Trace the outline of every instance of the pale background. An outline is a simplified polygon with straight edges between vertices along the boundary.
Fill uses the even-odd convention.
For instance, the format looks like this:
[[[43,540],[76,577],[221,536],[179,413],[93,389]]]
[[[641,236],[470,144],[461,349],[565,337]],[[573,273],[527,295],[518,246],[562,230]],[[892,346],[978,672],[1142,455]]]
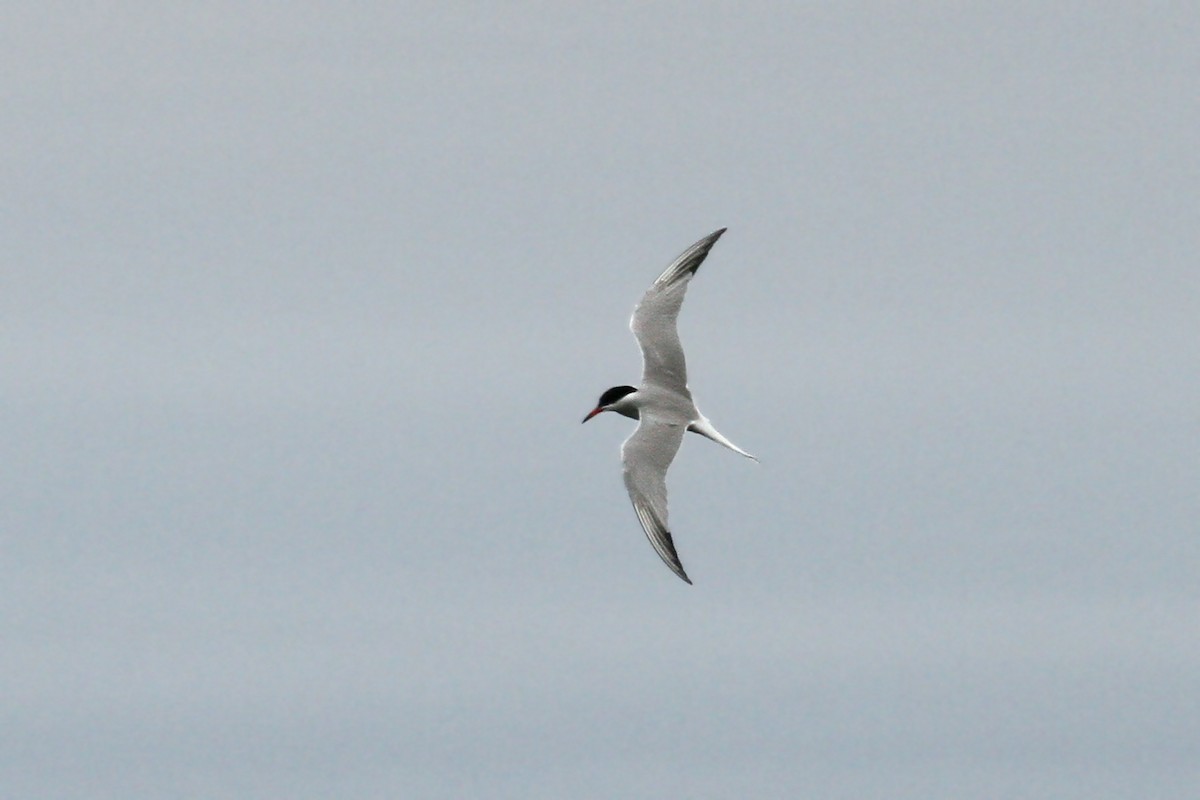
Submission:
[[[1087,798],[1194,798],[1200,790],[1200,589],[1200,11],[1186,3],[613,3],[367,4],[8,3],[0,30],[1,239],[0,794],[13,798]],[[680,321],[697,399],[722,432],[763,459],[760,466],[691,436],[670,475],[675,539],[695,587],[676,580],[643,539],[620,482],[617,449],[633,423],[611,415],[578,425],[603,388],[638,380],[639,356],[625,323],[640,292],[681,249],[719,226],[730,226],[693,284]]]

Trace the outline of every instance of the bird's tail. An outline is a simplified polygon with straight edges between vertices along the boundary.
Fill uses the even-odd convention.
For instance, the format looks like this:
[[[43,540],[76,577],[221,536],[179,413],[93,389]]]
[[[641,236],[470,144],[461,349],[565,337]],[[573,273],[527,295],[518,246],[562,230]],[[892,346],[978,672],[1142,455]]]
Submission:
[[[701,419],[689,424],[688,430],[695,432],[743,456],[758,462],[758,458],[742,449],[733,443],[718,431],[707,418],[701,417]]]

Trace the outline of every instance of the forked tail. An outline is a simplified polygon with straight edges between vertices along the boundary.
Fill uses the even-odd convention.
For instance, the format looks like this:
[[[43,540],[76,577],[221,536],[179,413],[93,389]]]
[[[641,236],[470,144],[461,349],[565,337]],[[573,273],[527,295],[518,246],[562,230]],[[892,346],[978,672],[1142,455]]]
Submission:
[[[699,434],[741,455],[758,462],[758,458],[742,449],[738,447],[713,427],[712,423],[707,418],[701,417],[700,420],[693,422],[688,425],[688,430]]]

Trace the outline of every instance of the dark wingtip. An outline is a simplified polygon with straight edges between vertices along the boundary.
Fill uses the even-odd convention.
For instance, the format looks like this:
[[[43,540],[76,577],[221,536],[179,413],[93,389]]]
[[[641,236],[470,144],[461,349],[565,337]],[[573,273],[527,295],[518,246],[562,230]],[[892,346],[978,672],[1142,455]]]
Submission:
[[[659,276],[655,281],[655,285],[660,287],[672,284],[680,280],[685,276],[694,275],[718,239],[726,232],[727,228],[722,227],[694,243],[680,254]]]
[[[706,258],[708,253],[716,243],[727,230],[727,227],[722,227],[700,240],[697,244],[702,254],[698,261],[691,266],[690,271],[694,273],[699,267],[701,262]]]
[[[671,570],[687,584],[692,585],[692,580],[688,577],[680,559],[674,546],[673,537],[669,531],[664,531],[666,542],[669,548],[671,560],[664,559]]]
[[[705,252],[713,246],[728,229],[725,227],[721,227],[703,239],[699,242],[705,247]]]

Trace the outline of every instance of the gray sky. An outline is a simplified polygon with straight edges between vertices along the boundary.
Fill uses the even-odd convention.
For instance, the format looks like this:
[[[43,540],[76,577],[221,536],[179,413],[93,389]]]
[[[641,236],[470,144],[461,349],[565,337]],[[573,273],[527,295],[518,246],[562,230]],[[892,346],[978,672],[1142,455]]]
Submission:
[[[1200,459],[1200,272],[1200,13],[1181,4],[897,4],[800,4],[785,12],[751,4],[463,5],[25,4],[8,8],[0,32],[4,244],[0,320],[3,447],[0,789],[17,798],[503,797],[1192,798],[1200,781]],[[669,476],[676,542],[695,587],[677,581],[644,541],[621,485],[617,449],[632,424],[613,415],[578,425],[603,388],[637,380],[640,359],[625,322],[642,290],[683,247],[719,226],[730,226],[693,284],[680,321],[694,390],[704,411],[761,466],[690,436]]]

